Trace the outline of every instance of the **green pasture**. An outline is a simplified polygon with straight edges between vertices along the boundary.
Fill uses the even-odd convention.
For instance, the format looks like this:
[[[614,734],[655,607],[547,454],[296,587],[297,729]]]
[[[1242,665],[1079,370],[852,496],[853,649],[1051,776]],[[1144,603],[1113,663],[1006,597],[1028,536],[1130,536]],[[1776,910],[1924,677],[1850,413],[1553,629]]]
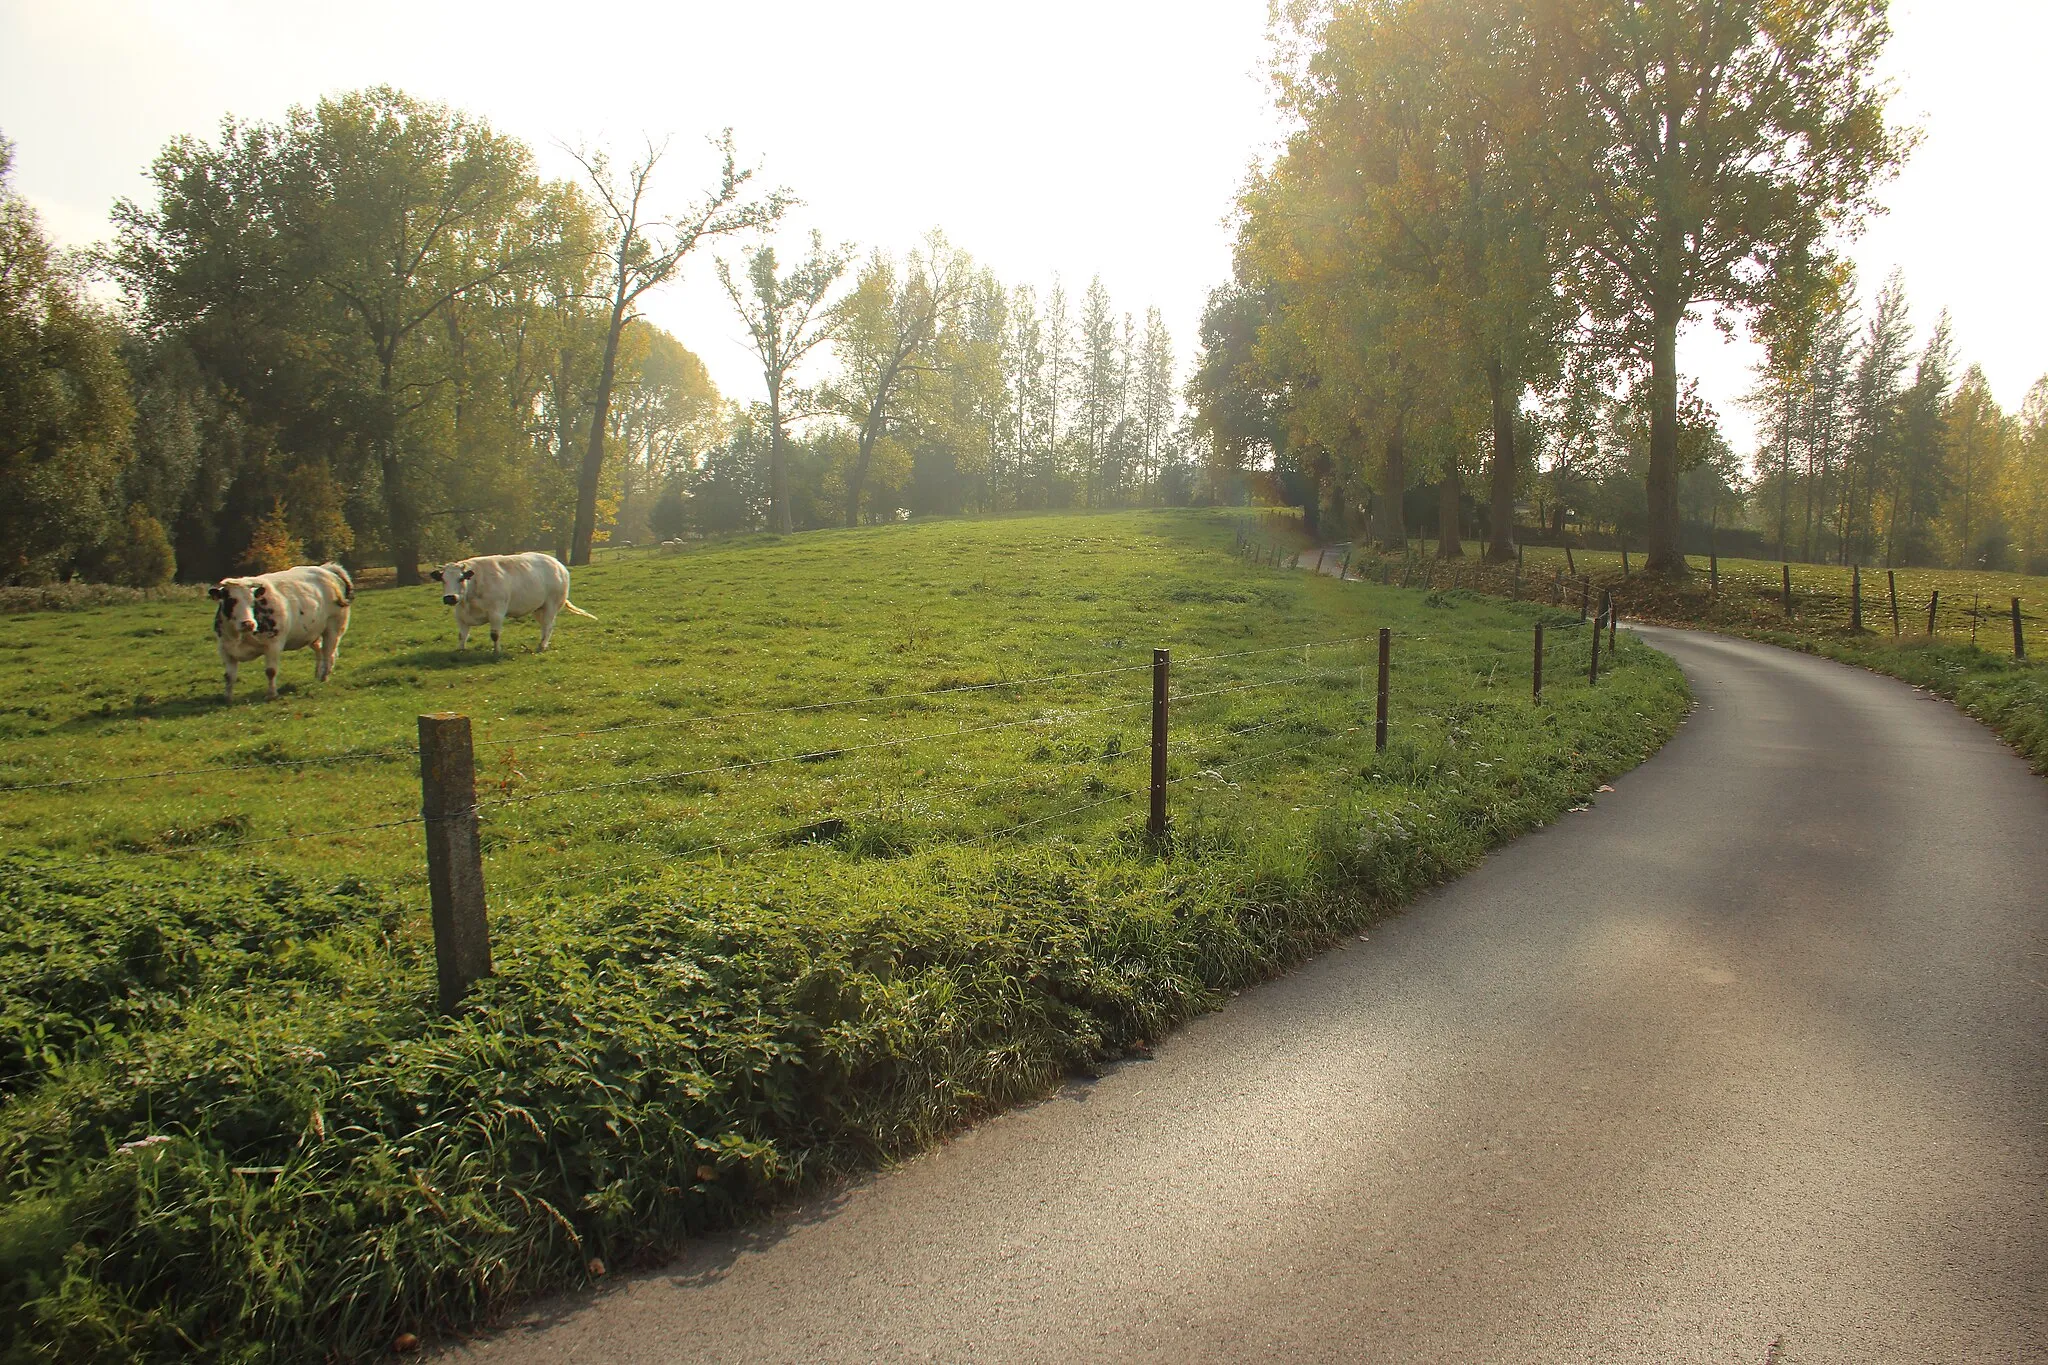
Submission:
[[[545,657],[530,622],[508,627],[506,657],[455,656],[453,626],[434,589],[365,588],[331,682],[313,684],[309,653],[287,656],[280,700],[223,703],[203,598],[0,616],[0,1036],[0,1360],[357,1359],[634,1263],[846,1170],[861,1169],[1114,1057],[1472,864],[1492,845],[1555,816],[1668,737],[1688,702],[1669,660],[1625,639],[1612,671],[1590,684],[1577,614],[1460,591],[1406,590],[1255,567],[1234,556],[1229,515],[1164,512],[920,524],[734,541],[678,554],[627,552],[576,572],[573,598],[601,620],[564,619]],[[412,747],[418,714],[449,709],[474,718],[496,968],[451,1020],[436,1013]],[[1173,651],[1172,837],[1143,837],[1152,649]],[[1394,640],[1390,742],[1373,748],[1373,636],[1384,625]],[[1532,626],[1552,624],[1544,699],[1529,696]]]

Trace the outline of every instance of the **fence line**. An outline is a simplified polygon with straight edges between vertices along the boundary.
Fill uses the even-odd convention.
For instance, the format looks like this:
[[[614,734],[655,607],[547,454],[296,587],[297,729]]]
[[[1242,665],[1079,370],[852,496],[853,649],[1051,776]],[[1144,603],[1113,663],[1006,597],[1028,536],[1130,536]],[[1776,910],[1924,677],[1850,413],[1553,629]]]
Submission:
[[[67,857],[67,862],[90,865],[103,865],[130,858],[149,857],[172,857],[182,854],[200,852],[208,853],[280,843],[290,843],[329,836],[369,832],[425,823],[423,815],[363,825],[325,828],[293,834],[222,840],[202,840],[169,848],[124,850],[115,854]]]
[[[111,774],[43,782],[0,785],[0,794],[60,788],[93,786],[138,781],[245,771],[271,770],[399,757],[416,758],[417,748],[403,746],[390,749],[237,764],[223,764],[200,768],[167,770],[130,774]]]
[[[328,827],[291,834],[200,842],[173,848],[129,851],[79,860],[99,866],[128,857],[206,854],[421,825],[436,829],[455,819],[468,824],[467,847],[451,854],[474,874],[459,915],[443,904],[445,888],[439,871],[427,877],[434,899],[437,954],[442,954],[443,1007],[452,1009],[467,982],[490,970],[484,922],[482,852],[475,823],[482,812],[585,794],[765,768],[791,762],[814,762],[1030,726],[1058,725],[1153,707],[1153,834],[1164,835],[1163,790],[1336,743],[1361,732],[1357,723],[1166,778],[1165,755],[1177,748],[1182,754],[1304,720],[1297,710],[1258,724],[1187,735],[1169,743],[1161,701],[1185,704],[1247,692],[1350,677],[1355,666],[1364,689],[1366,663],[1318,670],[1308,667],[1314,650],[1356,645],[1379,639],[1381,672],[1375,745],[1382,748],[1387,717],[1387,631],[1366,635],[1190,656],[1183,665],[1200,665],[1302,651],[1303,667],[1284,676],[1179,692],[1166,691],[1168,655],[1157,650],[1154,662],[1030,678],[683,718],[675,720],[510,737],[513,742],[683,726],[959,693],[968,694],[1154,670],[1154,697],[1002,721],[598,782],[583,783],[478,801],[468,719],[455,716],[421,717],[422,807],[420,815],[353,826]],[[856,820],[905,808],[906,794],[900,790],[881,803],[855,809],[830,810],[797,824],[720,837],[669,853],[650,852],[632,860],[641,869],[726,850],[817,835],[837,839]],[[1062,775],[1073,769],[1136,755],[1135,750],[1097,753],[973,784],[932,790],[930,797],[954,802],[992,789],[1021,787],[1054,778],[1054,789],[1033,796],[1055,798]],[[936,842],[972,843],[997,839],[1141,796],[1139,791],[1122,790],[976,834]],[[480,966],[454,969],[445,955],[459,934],[443,926],[460,920],[485,946]],[[448,762],[427,763],[429,721],[449,729]],[[1403,662],[1428,668],[1456,662],[1455,653],[1425,649]],[[248,941],[306,936],[326,931],[320,927],[296,926]],[[403,749],[328,756],[330,762],[396,757]],[[517,835],[496,842],[492,855],[549,837]],[[223,765],[189,770],[189,776],[286,764]],[[1436,721],[1443,713],[1417,708],[1399,728]],[[1418,634],[1404,639],[1422,643],[1434,637]],[[86,785],[90,779],[73,779],[60,785]],[[1611,622],[1595,618],[1595,632]]]
[[[788,762],[827,761],[849,754],[866,752],[1031,725],[1054,724],[1112,712],[1137,709],[1150,703],[1127,702],[1076,712],[993,723],[864,744],[805,751],[699,769],[680,770],[620,780],[579,785],[479,802],[479,808],[521,804],[562,796],[728,772],[747,771]]]

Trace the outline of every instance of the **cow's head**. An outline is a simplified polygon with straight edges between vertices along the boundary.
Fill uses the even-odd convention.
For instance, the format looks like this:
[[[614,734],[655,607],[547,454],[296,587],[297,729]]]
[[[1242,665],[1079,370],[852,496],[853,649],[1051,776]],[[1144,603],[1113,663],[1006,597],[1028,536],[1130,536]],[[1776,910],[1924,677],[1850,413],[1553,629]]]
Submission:
[[[429,575],[442,586],[444,604],[457,605],[468,593],[470,584],[474,583],[475,573],[464,561],[444,565]]]
[[[254,635],[266,629],[271,614],[266,585],[257,579],[225,579],[209,588],[209,597],[219,602],[216,615],[217,627],[228,633],[240,635]]]

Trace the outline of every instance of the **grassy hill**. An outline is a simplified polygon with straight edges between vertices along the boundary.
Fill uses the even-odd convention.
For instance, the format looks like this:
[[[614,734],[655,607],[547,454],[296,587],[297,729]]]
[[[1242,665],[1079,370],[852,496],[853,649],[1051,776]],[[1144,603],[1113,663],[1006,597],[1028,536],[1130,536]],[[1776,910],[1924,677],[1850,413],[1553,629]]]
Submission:
[[[903,1152],[1142,1042],[1476,861],[1490,845],[1547,820],[1661,743],[1688,704],[1674,666],[1626,640],[1614,672],[1589,685],[1575,613],[1556,613],[1545,699],[1529,699],[1530,605],[1260,571],[1232,557],[1230,520],[1201,513],[1135,513],[904,526],[735,542],[680,555],[628,555],[576,572],[574,599],[601,620],[566,619],[543,657],[530,623],[508,627],[506,657],[455,656],[453,625],[431,589],[363,591],[333,680],[314,685],[309,655],[287,656],[282,699],[221,705],[206,603],[161,601],[0,617],[0,1127],[0,1357],[62,1360],[352,1358],[644,1258],[819,1180]],[[474,717],[496,970],[452,1021],[436,1015],[411,746],[416,715],[445,709]],[[1142,837],[1151,649],[1174,651],[1173,838],[1162,848]],[[1394,631],[1392,741],[1372,747],[1372,635]]]

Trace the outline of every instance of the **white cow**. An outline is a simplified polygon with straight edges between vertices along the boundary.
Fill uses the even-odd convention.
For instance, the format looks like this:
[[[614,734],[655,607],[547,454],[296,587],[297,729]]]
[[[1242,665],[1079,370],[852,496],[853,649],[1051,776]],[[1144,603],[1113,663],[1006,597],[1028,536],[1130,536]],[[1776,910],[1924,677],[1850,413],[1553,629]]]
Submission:
[[[552,556],[541,551],[518,554],[478,556],[445,565],[430,575],[442,585],[444,603],[453,606],[460,648],[465,650],[472,627],[488,622],[495,656],[499,653],[502,625],[508,617],[534,616],[540,625],[540,651],[547,650],[557,617],[563,609],[595,621],[596,617],[568,601],[570,581],[568,569]]]
[[[218,602],[213,628],[224,669],[226,701],[231,702],[240,664],[263,658],[270,700],[277,698],[277,668],[283,652],[317,644],[316,680],[325,681],[332,672],[341,639],[348,626],[353,592],[352,578],[340,564],[330,563],[317,566],[307,565],[262,575],[225,578],[209,589],[209,596]]]

